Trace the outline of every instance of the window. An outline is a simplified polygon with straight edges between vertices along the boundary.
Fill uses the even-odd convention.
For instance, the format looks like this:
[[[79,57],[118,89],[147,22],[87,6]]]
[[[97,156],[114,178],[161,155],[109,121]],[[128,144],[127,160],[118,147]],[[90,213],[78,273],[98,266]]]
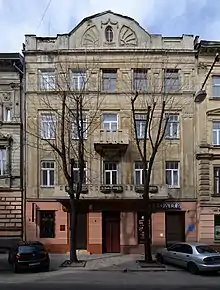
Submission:
[[[52,114],[43,114],[45,115],[41,115],[41,138],[44,139],[55,139],[56,131],[56,116]]]
[[[85,71],[72,71],[71,80],[71,89],[76,91],[80,91],[85,90],[86,82],[86,75]]]
[[[116,114],[103,114],[102,119],[103,117],[103,129],[107,131],[117,131],[118,127],[118,115]]]
[[[7,169],[6,156],[7,152],[6,148],[0,148],[0,176],[3,176],[7,174]]]
[[[111,69],[113,70],[102,70],[102,90],[106,92],[114,92],[116,91],[117,81],[117,70],[115,69]]]
[[[39,211],[40,227],[40,238],[55,238],[55,211],[51,211],[41,210]]]
[[[139,161],[136,161],[134,165],[135,165],[134,172],[135,177],[134,175],[135,184],[138,185],[143,185],[144,183],[144,177],[143,162]]]
[[[175,139],[179,138],[179,115],[174,114],[170,114],[166,116],[169,118],[168,121],[166,128],[165,137],[167,138],[171,138]]]
[[[214,239],[216,240],[220,240],[220,215],[214,215]]]
[[[75,184],[79,183],[79,163],[77,162],[74,163],[73,172],[73,176],[74,182]],[[87,178],[87,173],[86,162],[84,165],[84,171],[83,184],[84,184],[88,183],[86,182]]]
[[[193,250],[191,246],[186,244],[175,244],[168,248],[168,251],[170,251],[182,253],[189,254],[193,254]]]
[[[107,26],[105,30],[105,35],[106,41],[110,43],[111,42],[113,41],[113,30],[111,26]]]
[[[114,185],[118,183],[118,169],[117,171],[118,164],[115,162],[104,162],[104,184],[107,184]]]
[[[46,187],[53,187],[55,184],[55,162],[53,161],[42,161],[41,164],[41,186]]]
[[[214,194],[219,195],[220,195],[220,167],[214,167]]]
[[[213,126],[212,133],[213,134],[212,139],[212,144],[215,145],[220,145],[220,123],[219,121],[217,122],[213,122]]]
[[[178,70],[166,70],[165,73],[165,91],[166,93],[173,92],[178,92],[179,88],[179,75]]]
[[[55,90],[56,86],[56,80],[55,71],[51,70],[49,71],[41,71],[40,74],[40,89],[43,90]]]
[[[220,97],[220,76],[212,76],[212,96],[215,97]]]
[[[134,69],[133,72],[133,90],[135,91],[142,92],[147,91],[147,70],[141,69]]]
[[[146,114],[135,114],[135,125],[137,132],[137,138],[140,139],[144,139],[145,135],[145,130],[147,122],[147,118]],[[134,136],[136,139],[136,134],[135,129],[134,127]],[[147,139],[148,137],[148,129],[147,131]]]
[[[10,122],[11,120],[11,115],[12,109],[9,107],[4,107],[3,110],[3,121],[6,122]]]
[[[79,139],[78,128],[79,125],[80,136],[81,134],[83,135],[83,139],[86,139],[87,137],[87,117],[84,113],[82,116],[82,123],[81,125],[81,120],[80,116],[78,121],[75,113],[72,116],[72,117],[75,121],[72,122],[72,139]]]
[[[166,183],[169,187],[178,188],[179,186],[179,162],[173,161],[175,162],[170,161],[172,162],[168,161],[170,162],[166,162]]]

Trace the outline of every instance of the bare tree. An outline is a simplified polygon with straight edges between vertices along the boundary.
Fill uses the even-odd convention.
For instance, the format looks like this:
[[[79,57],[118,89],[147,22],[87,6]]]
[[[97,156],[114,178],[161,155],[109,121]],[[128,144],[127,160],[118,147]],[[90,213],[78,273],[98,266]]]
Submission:
[[[92,71],[96,69],[97,59],[90,59],[87,64],[87,56],[83,56],[86,60],[83,64],[75,59],[74,63],[71,63],[67,60],[60,59],[56,66],[57,76],[53,79],[49,81],[43,79],[44,85],[48,86],[52,85],[54,92],[45,92],[39,100],[35,102],[34,107],[49,111],[48,117],[51,124],[50,129],[54,130],[52,138],[42,138],[42,125],[33,118],[33,122],[28,121],[27,133],[33,141],[28,143],[28,146],[32,146],[42,150],[53,151],[61,169],[66,185],[66,189],[70,198],[70,259],[68,263],[75,263],[79,262],[77,256],[77,235],[76,235],[78,211],[78,203],[85,184],[85,169],[86,159],[91,152],[87,151],[86,140],[87,136],[93,133],[94,125],[101,102],[99,94],[98,76],[94,79]],[[74,72],[78,74],[76,79],[70,77],[70,71],[73,66]],[[78,177],[75,181],[73,171],[75,166],[78,168]],[[87,116],[85,121],[86,111],[91,112],[90,116]],[[33,101],[28,100],[29,105],[33,107]],[[55,120],[52,116],[56,114],[57,118]],[[56,89],[54,82],[56,77]]]

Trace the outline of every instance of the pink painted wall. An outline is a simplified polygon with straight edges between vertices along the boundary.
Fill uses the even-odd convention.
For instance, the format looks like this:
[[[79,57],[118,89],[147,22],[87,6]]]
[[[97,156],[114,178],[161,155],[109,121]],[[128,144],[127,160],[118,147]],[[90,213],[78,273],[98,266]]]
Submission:
[[[159,212],[157,213],[153,213],[152,216],[152,244],[155,245],[161,245],[165,244],[165,213],[163,212]]]
[[[137,234],[137,216],[135,212],[123,212],[122,214],[121,212],[120,231],[121,231],[120,236],[120,244],[123,245],[137,245],[138,241]]]
[[[34,222],[32,222],[32,202],[27,202],[26,207],[26,232],[27,240],[39,240],[46,244],[67,244],[67,213],[63,211],[62,206],[60,203],[56,202],[35,202],[35,203],[39,209],[40,210],[54,210],[56,211],[55,216],[55,238],[48,238],[40,239],[39,234],[39,225],[36,225],[36,215],[34,218]],[[65,231],[60,231],[60,225],[65,225]]]

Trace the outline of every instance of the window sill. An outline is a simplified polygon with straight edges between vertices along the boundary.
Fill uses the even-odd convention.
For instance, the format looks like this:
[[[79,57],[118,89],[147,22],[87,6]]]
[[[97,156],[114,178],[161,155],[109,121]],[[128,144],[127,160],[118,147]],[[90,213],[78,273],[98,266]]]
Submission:
[[[220,198],[220,194],[211,194],[211,197],[215,197]]]
[[[71,138],[71,140],[76,141],[80,140],[78,139],[80,138]],[[87,140],[87,136],[86,138],[83,138],[83,140]]]
[[[175,186],[167,185],[169,189],[180,189],[180,186]]]
[[[40,188],[50,189],[55,188],[55,185],[52,186],[40,185]]]
[[[170,141],[174,140],[172,141],[180,140],[180,137],[165,137],[165,140],[172,140]]]
[[[209,100],[220,101],[220,96],[218,97],[210,97]]]
[[[0,179],[4,179],[12,177],[9,175],[0,175]]]
[[[41,136],[41,140],[45,141],[50,140],[56,140],[56,138],[42,138]]]

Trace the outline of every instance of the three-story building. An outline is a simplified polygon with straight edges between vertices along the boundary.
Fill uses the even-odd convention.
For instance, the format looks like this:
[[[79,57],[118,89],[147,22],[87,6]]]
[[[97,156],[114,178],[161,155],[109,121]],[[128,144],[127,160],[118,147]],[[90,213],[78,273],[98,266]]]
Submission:
[[[157,153],[153,168],[150,198],[154,212],[152,216],[152,245],[163,245],[172,241],[196,240],[197,234],[196,215],[197,207],[195,185],[194,131],[195,113],[193,99],[195,72],[195,62],[194,39],[190,34],[179,37],[164,37],[150,34],[133,19],[108,11],[83,19],[70,33],[47,38],[34,35],[26,35],[24,54],[26,65],[27,138],[28,149],[27,158],[27,179],[26,222],[28,239],[40,239],[54,251],[64,252],[69,250],[69,197],[65,189],[66,182],[63,174],[61,161],[50,144],[59,145],[60,119],[62,112],[62,100],[65,91],[70,100],[83,90],[84,98],[85,156],[86,160],[85,169],[86,176],[79,204],[79,213],[77,240],[78,247],[92,253],[141,251],[143,240],[143,165],[137,149],[134,131],[134,122],[137,129],[137,137],[142,145],[144,137],[147,104],[153,100],[166,100],[165,113],[169,119],[164,139]],[[65,135],[69,160],[78,135],[74,122],[69,120],[69,125]],[[131,98],[138,91],[139,97],[136,103],[134,120],[131,109]],[[76,162],[73,171],[76,180],[78,175],[79,167]],[[157,119],[161,107],[159,102],[153,118]],[[73,102],[69,101],[67,111],[74,111]],[[148,138],[148,155],[151,151]]]

